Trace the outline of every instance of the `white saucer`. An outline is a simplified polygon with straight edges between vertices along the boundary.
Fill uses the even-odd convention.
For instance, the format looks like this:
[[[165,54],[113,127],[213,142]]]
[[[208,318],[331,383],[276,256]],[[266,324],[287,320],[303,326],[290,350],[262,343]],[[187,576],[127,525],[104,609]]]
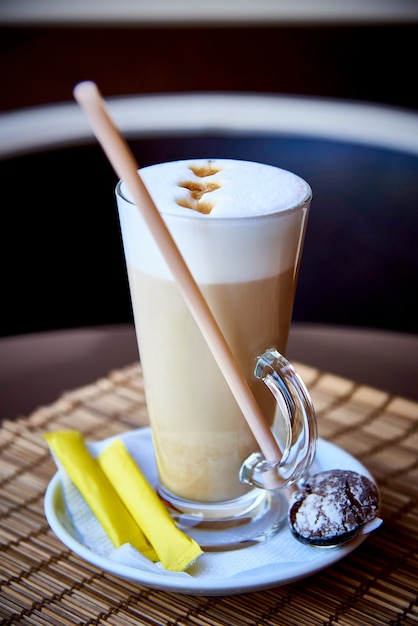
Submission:
[[[150,571],[145,568],[122,564],[97,554],[79,542],[64,505],[59,474],[57,472],[47,487],[44,504],[46,517],[51,528],[59,539],[69,548],[88,562],[105,571],[125,579],[156,589],[187,594],[223,596],[248,592],[285,584],[307,577],[339,561],[359,546],[366,536],[358,537],[342,547],[323,549],[304,545],[294,539],[287,528],[268,541],[257,545],[228,552],[212,552],[203,554],[187,573],[179,574],[162,570]],[[157,483],[150,428],[142,428],[119,435],[151,484]],[[368,470],[353,457],[334,444],[319,439],[317,453],[312,473],[330,469],[349,469],[370,477]],[[98,454],[108,443],[110,439],[89,445],[93,455]]]

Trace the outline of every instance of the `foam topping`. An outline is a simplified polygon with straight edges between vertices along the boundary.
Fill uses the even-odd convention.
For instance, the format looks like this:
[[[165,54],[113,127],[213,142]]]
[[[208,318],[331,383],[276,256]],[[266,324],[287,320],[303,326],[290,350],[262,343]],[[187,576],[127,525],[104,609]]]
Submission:
[[[141,169],[141,176],[160,212],[188,217],[198,217],[203,215],[216,218],[222,217],[229,218],[272,214],[306,203],[311,193],[308,183],[294,174],[273,166],[253,162],[224,159],[197,159],[199,160],[176,161],[157,164]],[[132,200],[126,187],[122,182],[121,192],[128,200]]]

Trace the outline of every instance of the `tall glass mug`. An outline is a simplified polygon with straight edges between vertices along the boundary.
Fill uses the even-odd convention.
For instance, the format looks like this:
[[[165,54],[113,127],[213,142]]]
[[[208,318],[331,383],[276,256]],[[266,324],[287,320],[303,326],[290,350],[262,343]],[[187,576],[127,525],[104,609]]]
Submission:
[[[141,176],[212,311],[259,405],[278,437],[284,456],[282,483],[286,486],[300,478],[312,462],[316,438],[315,421],[306,388],[280,353],[285,353],[311,195],[310,185],[296,175],[269,165],[235,160],[203,160],[199,159],[158,164],[141,169]],[[286,513],[281,490],[263,489],[263,460],[257,452],[258,447],[242,413],[188,308],[149,230],[123,182],[118,182],[116,194],[141,364],[159,479],[158,491],[177,522],[204,547],[223,548],[260,541],[271,536],[280,528]]]

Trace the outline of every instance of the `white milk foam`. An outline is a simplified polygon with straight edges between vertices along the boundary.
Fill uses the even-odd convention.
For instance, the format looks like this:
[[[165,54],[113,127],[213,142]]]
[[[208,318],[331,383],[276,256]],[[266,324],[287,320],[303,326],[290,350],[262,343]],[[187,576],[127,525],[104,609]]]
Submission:
[[[300,245],[299,239],[301,212],[290,210],[310,203],[311,189],[304,180],[292,173],[273,166],[253,162],[225,159],[197,159],[156,164],[140,170],[142,179],[197,281],[201,283],[219,283],[254,280],[277,274],[278,262],[282,272],[293,265],[295,247]],[[132,203],[132,199],[124,183],[118,184],[117,195],[126,260],[137,269],[162,278],[172,279],[170,272],[143,220],[139,210]],[[199,211],[200,207],[211,212],[203,213]]]

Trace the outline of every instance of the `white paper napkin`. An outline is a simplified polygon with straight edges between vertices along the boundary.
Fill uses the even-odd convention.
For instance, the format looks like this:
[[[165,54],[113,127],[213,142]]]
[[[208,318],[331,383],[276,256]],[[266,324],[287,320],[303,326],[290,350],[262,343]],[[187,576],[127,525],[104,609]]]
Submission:
[[[67,476],[64,470],[60,468],[61,482],[69,520],[73,526],[77,540],[96,554],[126,566],[160,574],[184,577],[190,576],[208,579],[237,577],[264,573],[286,567],[292,567],[315,560],[321,555],[319,550],[302,544],[293,537],[287,525],[275,536],[267,541],[249,547],[229,551],[204,553],[186,572],[177,573],[165,571],[159,563],[153,563],[127,543],[116,550],[78,490]],[[151,438],[150,429],[140,429],[122,436],[125,445],[151,485],[156,485],[157,475]],[[113,439],[87,445],[93,456],[97,456]]]

